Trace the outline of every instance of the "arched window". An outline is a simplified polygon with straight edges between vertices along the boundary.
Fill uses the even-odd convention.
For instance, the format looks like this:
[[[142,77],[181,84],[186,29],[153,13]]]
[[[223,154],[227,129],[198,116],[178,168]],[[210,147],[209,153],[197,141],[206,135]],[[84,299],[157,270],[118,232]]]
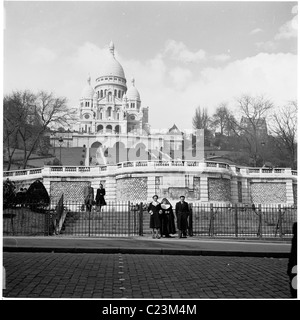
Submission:
[[[98,125],[97,127],[97,131],[100,132],[104,131],[103,130],[103,125]]]
[[[117,97],[117,90],[115,88],[114,92],[114,96]]]
[[[103,95],[103,90],[101,90],[100,92],[100,96],[102,99]]]
[[[106,132],[111,133],[112,131],[112,126],[111,125],[107,125],[106,128]]]
[[[121,129],[120,125],[116,125],[115,130],[116,133],[121,133]]]
[[[107,116],[110,117],[111,117],[112,113],[112,107],[109,107],[107,110]]]
[[[121,98],[121,92],[122,91],[118,90],[118,98]]]

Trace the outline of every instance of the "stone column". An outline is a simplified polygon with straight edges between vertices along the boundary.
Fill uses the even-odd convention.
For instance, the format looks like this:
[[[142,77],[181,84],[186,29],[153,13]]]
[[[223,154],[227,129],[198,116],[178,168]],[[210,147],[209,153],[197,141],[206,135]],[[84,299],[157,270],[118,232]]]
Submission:
[[[250,187],[250,183],[247,178],[242,178],[242,202],[245,203],[249,203],[251,202],[251,198],[250,194],[251,192]]]
[[[200,179],[200,201],[203,202],[208,202],[209,200],[208,191],[208,177],[206,176],[201,176]]]
[[[286,200],[287,204],[294,204],[293,186],[293,184],[292,179],[290,179],[286,181]]]
[[[154,195],[156,190],[155,185],[155,176],[148,176],[147,183],[147,201],[151,201],[153,196]]]
[[[107,177],[106,180],[106,198],[105,196],[106,201],[113,202],[118,201],[118,199],[116,199],[116,181],[115,177]]]
[[[89,150],[89,146],[87,143],[86,150],[85,165],[85,166],[89,166],[89,157],[90,159]]]
[[[239,202],[238,195],[238,186],[237,179],[234,177],[232,177],[231,182],[231,202],[233,203],[237,203]]]

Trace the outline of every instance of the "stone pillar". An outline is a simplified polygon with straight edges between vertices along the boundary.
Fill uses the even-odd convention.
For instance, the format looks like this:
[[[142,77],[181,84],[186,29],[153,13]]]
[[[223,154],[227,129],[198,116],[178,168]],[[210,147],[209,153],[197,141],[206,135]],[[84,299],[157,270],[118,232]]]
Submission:
[[[117,201],[119,199],[116,199],[116,181],[115,177],[107,177],[106,182],[106,198],[105,196],[106,201],[113,202]]]
[[[87,145],[86,148],[86,155],[85,162],[85,166],[89,166],[89,160],[90,156],[89,149],[89,145]]]
[[[238,185],[237,180],[234,176],[231,180],[231,202],[233,203],[237,203],[239,202],[238,195]]]
[[[286,200],[287,204],[294,204],[293,186],[293,183],[291,179],[290,179],[286,181]]]
[[[245,203],[251,203],[251,194],[250,183],[247,178],[242,178],[241,183],[242,181],[242,202]]]
[[[203,202],[207,202],[209,201],[208,190],[208,177],[206,176],[201,176],[200,179],[200,201]]]
[[[44,176],[43,180],[43,184],[46,189],[48,193],[49,197],[51,197],[50,190],[50,185],[51,183],[49,178],[47,177],[46,179]]]
[[[153,194],[154,196],[156,191],[155,184],[155,176],[149,176],[147,180],[147,201],[151,201],[153,196]]]

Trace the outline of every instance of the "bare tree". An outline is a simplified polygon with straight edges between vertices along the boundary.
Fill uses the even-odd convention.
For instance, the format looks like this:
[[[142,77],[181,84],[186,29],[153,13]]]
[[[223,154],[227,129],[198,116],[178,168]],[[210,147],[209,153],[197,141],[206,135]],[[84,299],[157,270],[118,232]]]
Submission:
[[[232,126],[233,126],[236,121],[232,113],[228,108],[227,103],[221,103],[214,114],[213,115],[211,121],[211,126],[214,130],[219,129],[220,131],[221,136],[226,135],[226,136],[230,136],[232,134],[233,130]]]
[[[281,108],[275,113],[272,115],[273,125],[271,130],[282,143],[285,148],[289,153],[290,157],[290,164],[293,169],[296,167],[297,145],[297,101],[291,101],[289,104]]]
[[[6,153],[8,157],[8,166],[7,170],[10,170],[11,165],[14,154],[16,149],[19,148],[19,135],[21,128],[23,128],[26,123],[27,116],[27,112],[34,103],[36,97],[32,93],[26,90],[22,92],[20,91],[14,92],[10,95],[4,97],[3,110],[3,122],[4,126],[3,139],[3,143],[6,148]]]
[[[240,123],[233,118],[232,128],[237,136],[244,140],[248,151],[250,156],[253,160],[254,167],[258,165],[257,164],[262,147],[262,143],[264,143],[268,133],[267,130],[267,123],[266,119],[270,110],[273,108],[273,103],[269,100],[262,96],[253,97],[248,95],[243,95],[237,99],[238,107],[239,112],[241,116]]]
[[[40,91],[37,95],[28,91],[18,92],[14,92],[4,98],[4,117],[6,125],[5,126],[7,133],[5,139],[6,146],[9,151],[11,144],[10,139],[14,134],[20,142],[24,151],[23,168],[26,168],[27,163],[31,155],[37,146],[44,133],[52,124],[59,125],[66,127],[68,125],[68,121],[74,120],[74,111],[71,111],[67,106],[67,99],[64,97],[55,97],[53,93],[48,93],[44,91]],[[13,111],[9,108],[13,104]],[[8,167],[10,168],[11,160]]]
[[[204,144],[207,146],[209,146],[211,142],[212,138],[212,134],[210,130],[209,131],[211,120],[209,116],[208,117],[207,109],[205,108],[201,109],[199,105],[195,110],[195,114],[192,120],[193,127],[195,130],[199,129],[203,129],[204,133]]]
[[[203,108],[202,111],[200,106],[198,106],[195,111],[195,114],[192,120],[194,130],[195,129],[208,129],[210,124],[210,119],[208,115],[207,110],[206,108]]]

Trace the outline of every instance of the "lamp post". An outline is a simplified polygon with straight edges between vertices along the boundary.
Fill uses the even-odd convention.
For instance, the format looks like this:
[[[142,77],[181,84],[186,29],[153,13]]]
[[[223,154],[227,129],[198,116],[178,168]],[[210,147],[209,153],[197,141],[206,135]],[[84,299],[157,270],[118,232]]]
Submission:
[[[63,143],[63,139],[61,135],[58,141],[60,146],[60,165],[61,163],[61,148]]]

